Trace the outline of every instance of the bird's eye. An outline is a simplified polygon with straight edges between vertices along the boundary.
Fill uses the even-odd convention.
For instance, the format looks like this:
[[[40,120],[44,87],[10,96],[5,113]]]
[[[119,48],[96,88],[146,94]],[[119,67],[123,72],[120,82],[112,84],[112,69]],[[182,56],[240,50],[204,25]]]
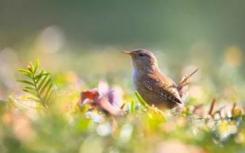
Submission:
[[[140,58],[141,57],[145,56],[145,54],[141,53],[139,53]]]

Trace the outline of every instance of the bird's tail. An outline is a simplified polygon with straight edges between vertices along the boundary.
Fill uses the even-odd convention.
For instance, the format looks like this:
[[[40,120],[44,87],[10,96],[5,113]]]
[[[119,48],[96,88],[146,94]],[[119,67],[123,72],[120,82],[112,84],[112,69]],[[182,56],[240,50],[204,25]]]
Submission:
[[[189,81],[192,76],[200,69],[196,68],[193,72],[187,75],[183,76],[179,83],[178,82],[177,89],[181,98],[183,98],[185,94],[189,84],[190,84],[190,81]]]

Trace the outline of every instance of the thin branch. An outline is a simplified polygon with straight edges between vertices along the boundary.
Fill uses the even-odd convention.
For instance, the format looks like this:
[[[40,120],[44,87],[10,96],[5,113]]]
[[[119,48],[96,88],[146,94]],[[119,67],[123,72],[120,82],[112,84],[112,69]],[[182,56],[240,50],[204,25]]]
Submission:
[[[214,97],[213,99],[209,109],[208,114],[212,116],[216,102],[216,99]]]

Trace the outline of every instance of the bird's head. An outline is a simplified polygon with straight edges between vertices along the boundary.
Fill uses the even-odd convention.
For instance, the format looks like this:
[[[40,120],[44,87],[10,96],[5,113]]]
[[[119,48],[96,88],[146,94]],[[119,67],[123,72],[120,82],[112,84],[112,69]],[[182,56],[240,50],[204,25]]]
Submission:
[[[133,64],[135,68],[140,70],[151,69],[157,67],[157,60],[153,53],[148,50],[144,49],[136,49],[131,51],[126,51],[123,53],[129,54],[131,56]]]

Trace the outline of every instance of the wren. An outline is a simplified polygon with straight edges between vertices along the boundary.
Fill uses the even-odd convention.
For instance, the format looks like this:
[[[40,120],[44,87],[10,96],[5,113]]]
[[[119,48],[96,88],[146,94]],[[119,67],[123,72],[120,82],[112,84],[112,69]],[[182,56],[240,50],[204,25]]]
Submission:
[[[135,87],[137,91],[141,96],[148,104],[153,105],[159,108],[166,108],[171,109],[177,106],[183,106],[183,100],[182,100],[180,92],[178,90],[176,83],[170,78],[166,75],[161,72],[158,66],[158,63],[156,58],[153,53],[148,50],[144,49],[135,49],[137,50],[123,52],[131,56],[132,60],[133,68],[133,82]]]

